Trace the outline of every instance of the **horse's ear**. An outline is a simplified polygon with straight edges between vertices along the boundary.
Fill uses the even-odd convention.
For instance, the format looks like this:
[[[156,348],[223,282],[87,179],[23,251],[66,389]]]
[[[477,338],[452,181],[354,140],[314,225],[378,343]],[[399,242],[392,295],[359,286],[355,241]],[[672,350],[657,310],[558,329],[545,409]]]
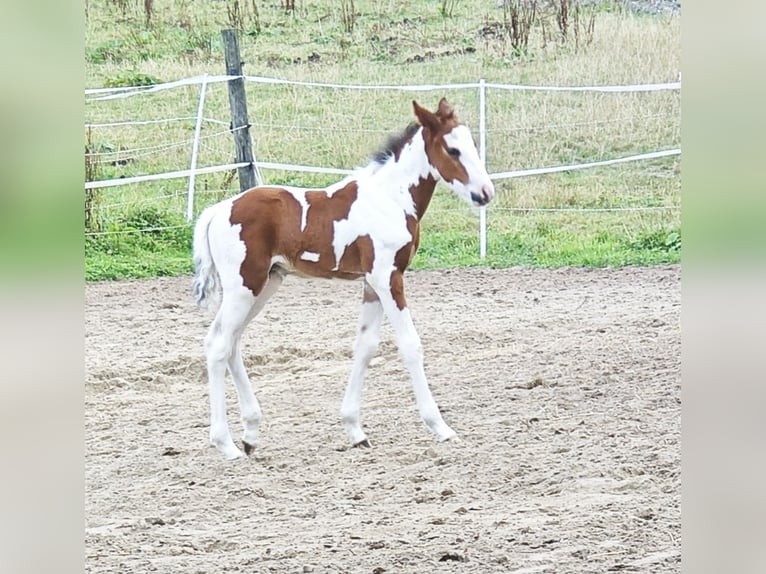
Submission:
[[[454,118],[454,110],[453,108],[444,97],[439,101],[438,108],[436,114],[437,115],[444,120],[449,120]]]
[[[414,112],[420,124],[435,133],[440,129],[441,125],[438,117],[433,113],[422,107],[413,99],[413,106]]]

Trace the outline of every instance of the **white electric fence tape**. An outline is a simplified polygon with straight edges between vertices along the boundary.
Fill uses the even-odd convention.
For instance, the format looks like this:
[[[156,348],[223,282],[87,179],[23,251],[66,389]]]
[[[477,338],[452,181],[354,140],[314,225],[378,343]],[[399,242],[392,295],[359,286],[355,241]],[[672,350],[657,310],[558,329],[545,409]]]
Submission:
[[[297,81],[257,76],[203,75],[150,86],[86,89],[85,94],[87,102],[125,98],[140,94],[149,94],[184,86],[217,83],[242,78],[252,83],[340,89],[420,92],[477,88],[484,92],[487,88],[510,91],[588,92],[607,93],[644,92],[681,89],[681,82],[607,86],[537,86],[489,83],[482,80],[478,82],[436,85],[371,85]],[[629,162],[661,158],[680,154],[681,150],[676,148],[603,161],[502,172],[490,174],[491,179],[497,180],[570,171]],[[163,173],[106,180],[85,182],[85,189],[103,188],[142,182],[178,178],[230,170],[246,166],[247,162],[237,163]],[[673,210],[681,207],[675,206],[595,208],[493,208],[493,210],[526,212],[558,212],[567,211],[588,212]],[[256,161],[254,167],[277,170],[346,175],[352,173],[351,169],[334,168]],[[198,133],[200,121],[228,125],[224,121],[198,117],[193,117],[86,124],[87,129],[196,120]],[[85,233],[89,236],[181,228],[185,225],[136,230],[128,230]],[[549,126],[538,128],[491,129],[487,131],[515,131],[523,129],[544,129]],[[114,154],[125,154],[135,150],[119,150]],[[206,139],[228,131],[200,137]],[[113,152],[101,152],[90,155],[106,155]],[[480,134],[485,138],[487,129]],[[385,131],[381,130],[358,130],[363,131]],[[165,144],[159,148],[174,144]]]

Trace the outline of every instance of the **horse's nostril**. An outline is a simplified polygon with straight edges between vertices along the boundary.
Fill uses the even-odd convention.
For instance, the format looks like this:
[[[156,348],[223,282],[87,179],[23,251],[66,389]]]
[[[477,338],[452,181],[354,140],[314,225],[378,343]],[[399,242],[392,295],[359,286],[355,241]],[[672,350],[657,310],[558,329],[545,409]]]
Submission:
[[[489,200],[483,190],[481,195],[471,192],[471,197],[472,201],[478,205],[482,206],[487,204]]]

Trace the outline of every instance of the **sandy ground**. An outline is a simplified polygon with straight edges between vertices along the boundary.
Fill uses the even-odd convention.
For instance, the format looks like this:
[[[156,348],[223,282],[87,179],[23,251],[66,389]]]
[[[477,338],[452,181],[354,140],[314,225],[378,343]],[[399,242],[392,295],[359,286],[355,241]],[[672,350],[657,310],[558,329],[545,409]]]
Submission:
[[[408,273],[409,304],[425,346],[426,368],[433,394],[461,441],[438,444],[417,417],[411,388],[388,325],[368,375],[362,414],[373,449],[349,448],[337,413],[348,373],[361,291],[360,283],[289,280],[246,332],[244,355],[265,416],[255,456],[229,463],[207,444],[208,409],[202,341],[210,317],[192,305],[189,277],[87,285],[86,290],[86,372],[85,547],[87,572],[219,573],[224,572],[457,572],[576,573],[617,571],[663,573],[680,571],[680,267],[585,270],[483,269]],[[229,384],[229,419],[235,439],[241,431],[233,386]]]

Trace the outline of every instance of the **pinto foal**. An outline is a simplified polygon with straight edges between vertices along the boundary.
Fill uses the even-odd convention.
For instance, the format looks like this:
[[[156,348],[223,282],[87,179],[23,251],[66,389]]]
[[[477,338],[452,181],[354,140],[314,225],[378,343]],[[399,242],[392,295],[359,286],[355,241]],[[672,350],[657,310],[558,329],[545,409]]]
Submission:
[[[224,380],[227,367],[235,384],[244,428],[243,445],[249,455],[255,443],[262,414],[245,369],[241,352],[241,336],[247,324],[258,314],[288,274],[323,278],[364,279],[364,292],[358,332],[353,348],[353,365],[341,408],[341,418],[353,445],[370,446],[359,419],[364,374],[378,346],[384,312],[393,326],[401,358],[411,375],[417,406],[424,423],[442,442],[455,436],[455,432],[445,423],[429,389],[423,367],[423,349],[405,300],[403,275],[418,248],[420,222],[430,202],[437,181],[442,180],[455,194],[477,207],[488,204],[495,192],[467,127],[460,124],[450,104],[443,98],[434,114],[412,101],[417,120],[366,165],[327,189],[313,190],[282,186],[259,186],[203,210],[195,227],[193,245],[196,274],[194,281],[195,296],[200,306],[220,297],[220,305],[205,340],[211,416],[210,440],[228,460],[243,455],[230,436],[226,413]]]

